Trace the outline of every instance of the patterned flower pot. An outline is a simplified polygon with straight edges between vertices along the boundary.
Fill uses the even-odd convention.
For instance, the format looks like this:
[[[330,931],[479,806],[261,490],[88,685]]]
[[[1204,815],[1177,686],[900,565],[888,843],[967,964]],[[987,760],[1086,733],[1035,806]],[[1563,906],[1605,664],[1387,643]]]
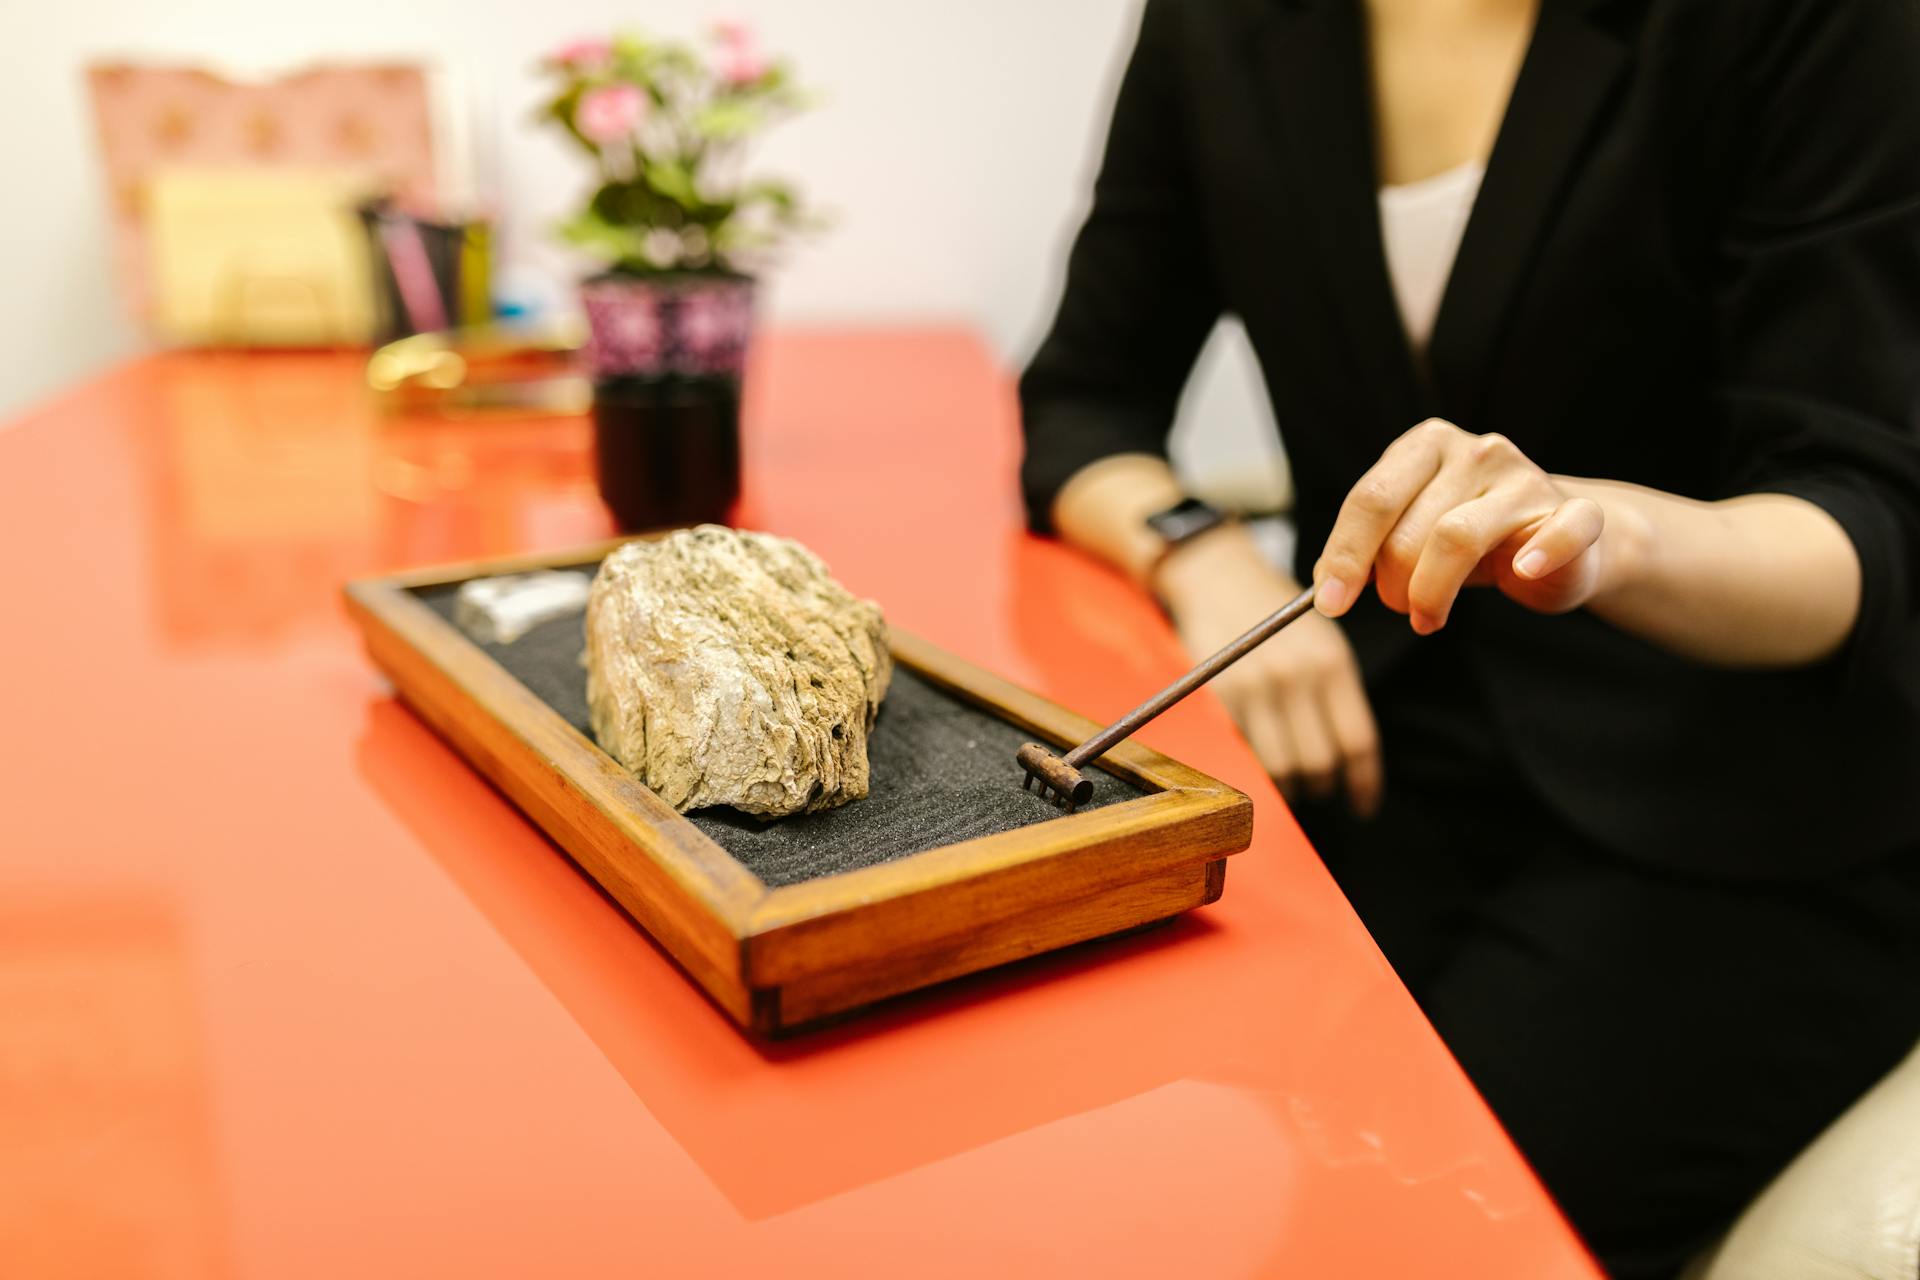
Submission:
[[[581,293],[590,331],[584,355],[593,378],[596,470],[600,493],[619,526],[628,531],[707,521],[727,523],[740,492],[739,408],[740,382],[750,336],[754,283],[749,277],[721,275],[638,276],[611,274],[585,280]]]

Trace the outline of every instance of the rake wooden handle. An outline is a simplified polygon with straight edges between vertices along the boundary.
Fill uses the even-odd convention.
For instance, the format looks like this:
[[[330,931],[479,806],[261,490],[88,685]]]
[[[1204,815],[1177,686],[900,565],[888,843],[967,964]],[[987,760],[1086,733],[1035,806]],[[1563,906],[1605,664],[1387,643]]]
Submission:
[[[1065,755],[1064,763],[1075,769],[1098,758],[1229,667],[1277,633],[1312,609],[1315,596],[1314,588],[1310,586],[1294,598],[1161,691]]]

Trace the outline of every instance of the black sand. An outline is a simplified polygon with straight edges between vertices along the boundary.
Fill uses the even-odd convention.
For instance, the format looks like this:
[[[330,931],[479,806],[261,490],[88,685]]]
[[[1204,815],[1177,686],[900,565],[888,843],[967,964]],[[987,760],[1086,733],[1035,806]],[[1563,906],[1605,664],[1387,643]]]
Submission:
[[[1049,820],[1062,812],[1023,789],[1014,751],[1028,738],[1023,732],[944,693],[907,671],[897,668],[869,747],[872,787],[869,797],[831,810],[766,822],[724,807],[686,815],[699,828],[768,885],[778,887],[880,863],[939,846]],[[543,623],[512,644],[480,646],[567,720],[591,738],[585,694],[583,615],[577,614]],[[1137,797],[1142,792],[1107,773],[1092,770],[1095,792],[1088,809]],[[420,591],[422,600],[451,622],[457,588],[443,587]]]

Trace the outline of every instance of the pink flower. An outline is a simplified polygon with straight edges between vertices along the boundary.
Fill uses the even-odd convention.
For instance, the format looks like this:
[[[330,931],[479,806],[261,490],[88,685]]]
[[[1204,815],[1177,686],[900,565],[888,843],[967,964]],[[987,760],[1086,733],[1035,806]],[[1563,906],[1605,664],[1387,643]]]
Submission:
[[[629,136],[642,119],[645,109],[645,98],[640,89],[630,84],[617,84],[594,89],[583,95],[576,110],[575,121],[581,132],[593,142],[609,143]]]
[[[713,33],[721,48],[716,63],[719,74],[730,85],[737,87],[759,80],[769,70],[769,62],[760,51],[752,28],[743,21],[726,20],[714,24]]]
[[[548,57],[548,62],[571,67],[598,67],[608,65],[612,59],[612,47],[608,41],[596,39],[578,39],[570,42],[554,50]]]
[[[723,77],[729,84],[738,87],[758,81],[767,72],[769,65],[765,57],[755,50],[749,49],[730,53],[721,59],[720,70]]]

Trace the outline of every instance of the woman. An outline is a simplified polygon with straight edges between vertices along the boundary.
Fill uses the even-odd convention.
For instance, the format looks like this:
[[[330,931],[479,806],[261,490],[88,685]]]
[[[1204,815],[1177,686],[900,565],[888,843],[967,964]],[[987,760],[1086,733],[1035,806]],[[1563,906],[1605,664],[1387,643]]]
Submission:
[[[1127,571],[1165,603],[1194,654],[1212,650],[1311,579],[1320,609],[1222,678],[1216,687],[1384,951],[1577,1227],[1618,1275],[1669,1275],[1920,1036],[1920,45],[1920,12],[1910,0],[1149,0],[1055,324],[1021,383],[1030,518]],[[1259,357],[1295,472],[1300,554],[1290,573],[1264,562],[1244,529],[1186,501],[1163,458],[1166,429],[1198,344],[1227,311],[1240,315]]]

